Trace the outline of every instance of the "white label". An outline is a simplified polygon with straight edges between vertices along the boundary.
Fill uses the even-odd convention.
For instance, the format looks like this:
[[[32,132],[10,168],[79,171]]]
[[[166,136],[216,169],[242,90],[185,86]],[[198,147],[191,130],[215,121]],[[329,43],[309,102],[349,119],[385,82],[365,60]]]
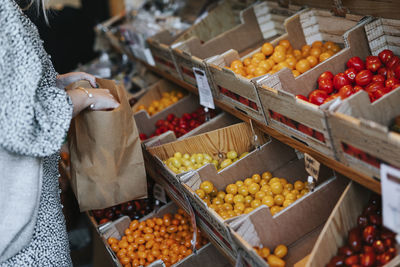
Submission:
[[[164,203],[165,205],[167,202],[167,200],[165,191],[162,186],[156,183],[155,185],[154,183],[153,192],[154,198]]]
[[[383,223],[385,226],[398,234],[400,233],[400,170],[381,163],[381,185],[382,191]]]
[[[208,108],[215,109],[215,107],[212,94],[205,71],[195,67],[193,67],[193,71],[195,75],[200,99],[200,104]]]

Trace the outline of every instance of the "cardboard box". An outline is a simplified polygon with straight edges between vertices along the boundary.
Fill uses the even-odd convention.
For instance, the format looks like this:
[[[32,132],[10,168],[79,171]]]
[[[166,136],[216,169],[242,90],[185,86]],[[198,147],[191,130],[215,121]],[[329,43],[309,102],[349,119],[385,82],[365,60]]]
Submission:
[[[195,192],[199,187],[201,182],[206,180],[212,182],[218,190],[224,190],[227,185],[251,176],[256,173],[260,174],[266,171],[270,171],[275,177],[283,177],[293,184],[295,180],[307,181],[308,175],[304,167],[304,159],[298,157],[294,149],[276,140],[272,139],[269,143],[262,145],[260,149],[255,150],[251,152],[245,157],[233,165],[227,167],[218,173],[213,166],[206,166],[191,174],[180,177],[185,191],[189,199],[197,214],[211,225],[209,234],[220,240],[219,242],[226,245],[229,244],[232,248],[231,253],[237,258],[237,243],[233,242],[232,235],[228,224],[245,216],[243,215],[224,221],[222,217],[213,210],[207,207],[206,203],[198,197]],[[317,197],[313,194],[319,195],[328,194],[325,189],[318,189],[325,186],[325,182],[334,176],[333,171],[323,166],[320,172],[320,177],[318,181],[316,191],[299,200],[278,214],[284,213],[293,207],[306,205],[308,207],[315,204],[298,204],[301,203],[309,203],[307,199],[313,199]],[[267,207],[268,215],[271,216]],[[328,200],[325,204],[330,203]],[[317,219],[314,223],[318,223]]]
[[[174,45],[189,39],[192,37],[198,38],[203,41],[205,41],[233,27],[236,23],[232,8],[228,1],[221,2],[213,10],[209,12],[207,16],[200,21],[192,26],[187,30],[180,34],[174,35],[167,31],[163,31],[147,39],[147,43],[151,51],[157,67],[177,78],[182,80],[181,72],[176,64],[171,48]]]
[[[344,177],[327,180],[325,184],[317,187],[315,191],[296,202],[280,213],[272,217],[268,208],[263,205],[244,217],[229,223],[232,231],[233,240],[241,251],[241,257],[243,262],[250,266],[269,266],[266,261],[259,256],[253,248],[254,246],[261,247],[268,247],[272,252],[275,247],[280,244],[285,244],[288,248],[288,253],[285,257],[286,266],[292,266],[311,252],[322,228],[346,186],[348,182]]]
[[[289,8],[284,8],[272,2],[263,2],[247,9],[241,14],[242,24],[229,31],[209,42],[208,46],[203,45],[208,57],[212,57],[206,60],[209,73],[209,77],[214,96],[228,105],[233,107],[246,114],[250,117],[259,121],[265,123],[265,119],[254,83],[250,80],[224,68],[224,66],[229,66],[232,61],[259,51],[262,44],[268,42],[285,33],[284,22],[287,18],[298,12],[302,12],[298,6],[289,6]]]
[[[161,180],[160,183],[169,187],[174,191],[177,199],[185,202],[185,192],[178,177],[184,174],[176,174],[166,166],[163,162],[174,155],[175,152],[188,153],[206,153],[215,159],[219,158],[219,155],[224,155],[231,150],[235,150],[239,155],[245,152],[251,151],[255,148],[253,132],[249,124],[243,123],[239,123],[230,126],[181,140],[169,143],[159,146],[151,147],[144,153],[146,164],[150,164],[147,169],[153,171],[154,176],[156,176]],[[255,129],[260,143],[261,144],[265,143],[267,139],[263,133]],[[242,159],[232,164],[232,166],[243,160]],[[206,165],[199,169],[208,167]],[[208,164],[212,166],[214,169],[214,165]]]
[[[368,44],[363,26],[366,22],[361,23],[353,28],[350,28],[356,24],[355,20],[335,17],[324,11],[312,10],[293,16],[285,22],[287,29],[300,29],[302,34],[294,35],[290,33],[282,38],[289,39],[293,45],[300,47],[305,44],[309,44],[316,40],[330,41],[337,42],[342,38],[341,44],[345,43],[345,48],[307,72],[295,78],[290,70],[286,68],[274,74],[265,76],[258,81],[257,89],[268,125],[288,136],[293,138],[334,159],[335,154],[326,120],[326,109],[330,103],[319,106],[297,99],[296,95],[301,94],[305,96],[319,87],[317,82],[319,75],[326,71],[330,71],[335,74],[342,72],[346,69],[346,62],[353,56],[364,58],[370,54]],[[312,29],[318,29],[314,33]],[[317,23],[311,25],[311,22]]]
[[[185,113],[190,113],[200,108],[199,100],[198,97],[191,94],[188,94],[177,102],[157,113],[151,116],[144,110],[137,111],[134,116],[139,132],[149,136],[155,132],[156,128],[155,124],[160,119],[165,120],[168,114],[173,114],[178,117],[180,117]],[[177,140],[181,140],[185,138],[228,126],[240,121],[233,116],[223,112],[184,135],[178,138],[175,135],[172,131],[168,131],[161,135],[148,139],[144,142],[148,147],[163,144]],[[131,109],[135,112],[140,105],[149,106],[153,100],[160,100],[163,92],[169,92],[173,90],[184,92],[181,88],[174,84],[165,80],[161,80],[151,87],[148,91]]]
[[[384,163],[399,168],[400,166],[400,134],[395,132],[390,131],[389,126],[394,118],[400,114],[400,107],[398,104],[400,100],[400,88],[397,88],[371,104],[368,94],[364,90],[343,101],[336,111],[328,114],[328,122],[332,136],[337,156],[340,162],[366,175],[380,180],[380,164]]]
[[[345,244],[349,230],[357,225],[357,218],[362,212],[367,205],[371,192],[367,189],[354,182],[351,182],[346,188],[343,193],[328,219],[319,236],[311,253],[306,266],[309,267],[316,266],[314,267],[324,266],[329,262],[331,258],[337,254],[337,249]],[[400,266],[400,256],[396,256],[390,263],[384,266]]]
[[[199,266],[195,264],[211,264],[214,266],[226,267],[230,265],[225,258],[215,249],[211,243],[209,243],[198,250],[197,255],[193,254],[185,258],[181,261],[171,266],[178,266],[182,267],[191,266]],[[130,217],[124,216],[117,220],[101,231],[102,239],[105,246],[110,255],[115,266],[122,267],[122,266],[114,252],[112,251],[110,246],[108,245],[107,240],[110,237],[114,237],[120,240],[124,234],[125,229],[129,227],[130,221]],[[155,211],[139,220],[139,221],[143,221],[149,218],[162,217],[164,214],[177,212],[178,208],[173,202],[171,202],[164,206],[157,211]],[[154,267],[161,267],[165,264],[160,260],[158,260],[147,266]]]

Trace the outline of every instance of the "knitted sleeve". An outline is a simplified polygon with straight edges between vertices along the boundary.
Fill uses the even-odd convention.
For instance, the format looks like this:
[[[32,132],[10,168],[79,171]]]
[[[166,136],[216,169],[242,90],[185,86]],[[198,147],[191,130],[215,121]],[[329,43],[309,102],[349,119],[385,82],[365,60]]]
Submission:
[[[10,1],[5,1],[0,7],[0,146],[11,152],[24,155],[41,157],[50,155],[60,148],[70,124],[73,109],[71,101],[65,91],[55,86],[56,74],[47,55],[44,50],[36,28],[30,23]]]

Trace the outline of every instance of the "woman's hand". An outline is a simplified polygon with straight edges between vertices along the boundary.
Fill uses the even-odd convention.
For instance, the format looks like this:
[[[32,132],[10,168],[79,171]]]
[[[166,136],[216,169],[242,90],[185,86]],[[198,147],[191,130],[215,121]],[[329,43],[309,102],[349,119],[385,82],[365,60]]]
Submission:
[[[96,88],[97,87],[96,80],[95,76],[92,75],[84,72],[71,72],[66,74],[58,75],[57,78],[56,85],[58,88],[63,89],[69,85],[69,84],[82,80],[86,80],[90,83],[92,87]]]
[[[92,105],[92,110],[100,110],[115,109],[120,105],[115,99],[108,89],[94,89],[84,88],[84,90],[80,89],[75,89],[66,91],[70,97],[72,101],[73,105],[73,118],[83,110]],[[85,90],[93,96],[89,97]]]

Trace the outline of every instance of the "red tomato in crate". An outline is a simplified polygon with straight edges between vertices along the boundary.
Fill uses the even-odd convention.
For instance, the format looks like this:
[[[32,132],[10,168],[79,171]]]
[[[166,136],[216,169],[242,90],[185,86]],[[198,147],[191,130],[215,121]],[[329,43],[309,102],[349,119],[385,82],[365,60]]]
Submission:
[[[333,92],[334,90],[334,88],[333,81],[329,79],[320,79],[318,83],[318,89],[322,90],[328,93],[329,94]]]
[[[382,63],[387,64],[389,61],[393,56],[394,55],[392,51],[387,49],[386,49],[382,51],[378,54],[378,56]]]
[[[354,68],[357,73],[365,69],[365,65],[363,61],[360,57],[353,57],[349,59],[346,65],[348,69],[349,68]]]
[[[380,98],[384,95],[387,94],[382,90],[379,89],[377,90],[373,93],[374,101],[378,100]]]
[[[371,83],[364,89],[368,92],[374,93],[376,90],[380,90],[384,88],[385,86],[383,82],[373,82],[375,83]]]
[[[371,83],[373,75],[371,71],[367,70],[361,70],[356,76],[356,84],[360,86],[366,86],[370,83]]]
[[[380,74],[376,74],[378,75],[374,75],[372,78],[372,82],[385,82],[386,79],[385,76],[384,76]]]
[[[386,63],[386,67],[390,69],[394,69],[396,66],[400,64],[400,58],[396,56],[392,56],[390,60]]]
[[[388,78],[385,83],[385,86],[389,88],[393,88],[394,90],[393,86],[400,83],[400,81],[397,79],[393,77],[392,78]]]
[[[340,89],[338,93],[341,98],[341,99],[345,99],[355,93],[354,92],[353,86],[349,85],[346,85],[341,88]]]
[[[395,77],[398,79],[400,79],[400,64],[398,65],[393,69],[394,71]]]
[[[356,93],[361,90],[364,90],[363,87],[356,85],[355,87],[354,85],[353,91],[354,89],[354,93]]]
[[[303,100],[308,102],[308,98],[306,96],[302,95],[296,95],[296,98],[299,99]]]
[[[327,71],[323,73],[319,76],[318,81],[318,82],[322,79],[328,79],[333,80],[334,76],[332,73],[333,72]]]
[[[383,75],[385,78],[387,75],[387,68],[386,67],[382,67],[378,69],[378,73],[379,75]]]
[[[376,72],[382,66],[382,62],[380,61],[379,57],[375,56],[368,56],[366,59],[366,69],[371,71],[372,72]]]
[[[346,85],[350,85],[351,83],[350,81],[344,73],[339,73],[335,75],[333,79],[333,84],[335,89],[338,90],[342,87]]]
[[[353,83],[355,82],[355,78],[357,73],[355,69],[353,68],[349,68],[345,70],[344,74],[346,75],[347,79]]]
[[[328,98],[328,94],[325,91],[321,90],[315,90],[311,92],[309,96],[309,102],[313,103],[314,104],[319,106],[324,103],[325,99]]]

